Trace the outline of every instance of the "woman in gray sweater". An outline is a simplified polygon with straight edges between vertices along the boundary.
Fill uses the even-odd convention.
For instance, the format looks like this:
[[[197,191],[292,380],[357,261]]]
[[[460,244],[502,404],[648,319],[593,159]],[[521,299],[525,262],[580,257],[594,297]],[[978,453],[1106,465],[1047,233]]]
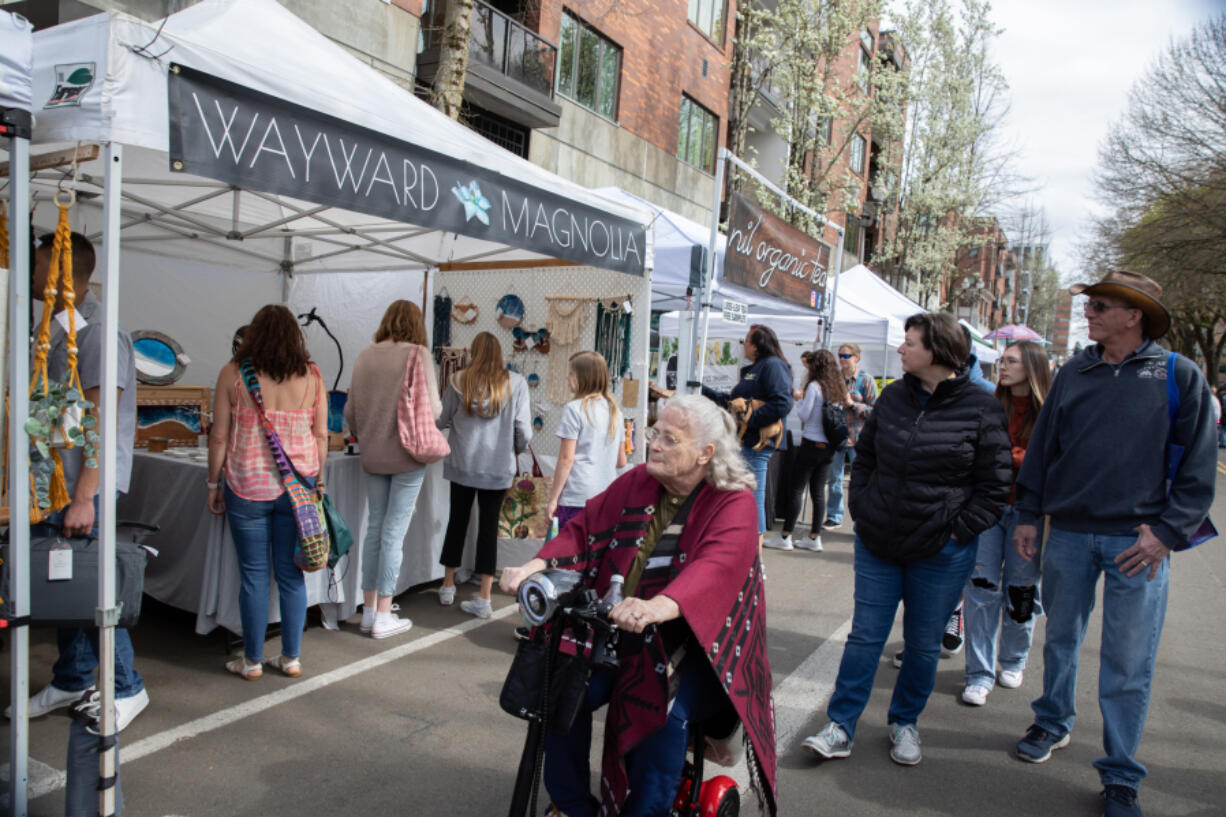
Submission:
[[[359,440],[369,508],[368,528],[363,542],[361,577],[364,599],[361,632],[380,639],[408,631],[413,623],[392,613],[392,601],[401,568],[404,538],[414,514],[416,502],[426,471],[424,464],[413,459],[401,444],[397,410],[411,353],[426,355],[426,391],[430,396],[434,417],[441,411],[432,359],[430,361],[423,315],[416,303],[398,299],[387,308],[371,345],[361,352],[356,362],[344,412],[349,428]]]
[[[512,483],[517,470],[516,455],[527,448],[532,432],[527,384],[519,374],[506,370],[499,341],[489,332],[480,332],[472,343],[470,365],[450,379],[443,397],[442,413],[437,422],[439,429],[452,428],[449,438],[451,452],[444,461],[444,476],[451,481],[449,521],[440,562],[445,568],[444,582],[438,594],[441,605],[452,605],[455,597],[455,571],[460,565],[474,497],[478,507],[475,572],[481,577],[480,596],[460,603],[461,610],[483,619],[492,615],[491,596],[493,577],[496,568],[498,516],[505,493]]]

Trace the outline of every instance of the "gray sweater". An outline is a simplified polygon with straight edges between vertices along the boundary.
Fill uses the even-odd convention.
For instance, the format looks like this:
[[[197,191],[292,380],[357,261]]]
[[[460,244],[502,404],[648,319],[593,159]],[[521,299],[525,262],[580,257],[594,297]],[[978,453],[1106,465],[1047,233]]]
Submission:
[[[1181,404],[1174,431],[1175,441],[1187,449],[1168,498],[1165,475],[1169,423],[1166,378],[1167,350],[1148,340],[1116,367],[1103,360],[1099,345],[1092,345],[1061,368],[1035,424],[1017,480],[1018,524],[1035,524],[1041,515],[1050,515],[1054,527],[1069,531],[1104,534],[1131,534],[1140,523],[1149,524],[1163,544],[1179,550],[1208,513],[1214,494],[1216,454],[1210,392],[1204,377],[1191,361],[1179,356],[1174,370]]]
[[[511,395],[498,415],[491,417],[469,415],[464,406],[454,375],[449,383],[443,397],[442,413],[437,422],[439,429],[452,428],[448,439],[452,451],[444,461],[444,478],[468,487],[482,489],[505,489],[511,486],[517,471],[516,455],[526,449],[533,436],[527,383],[523,377],[514,372],[508,372],[511,382]]]

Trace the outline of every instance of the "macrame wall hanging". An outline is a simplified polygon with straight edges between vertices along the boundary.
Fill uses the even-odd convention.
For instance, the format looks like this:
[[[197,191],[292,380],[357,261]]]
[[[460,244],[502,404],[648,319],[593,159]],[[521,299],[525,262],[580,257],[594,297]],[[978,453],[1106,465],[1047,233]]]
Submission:
[[[595,340],[594,349],[605,358],[609,371],[611,386],[615,388],[618,382],[629,373],[630,367],[629,353],[631,333],[631,315],[629,309],[630,297],[616,297],[597,300]]]
[[[432,345],[437,362],[441,362],[440,347],[446,347],[451,345],[451,323],[452,301],[445,287],[434,297],[433,306],[433,322]]]
[[[469,350],[465,347],[439,347],[437,351],[440,357],[440,368],[438,380],[440,395],[444,393],[453,375],[467,366],[469,362]]]
[[[568,381],[569,358],[578,350],[586,314],[587,298],[561,298],[547,297],[548,309],[546,328],[549,333],[549,364],[546,376],[546,391],[548,399],[556,405],[563,405],[571,399]]]

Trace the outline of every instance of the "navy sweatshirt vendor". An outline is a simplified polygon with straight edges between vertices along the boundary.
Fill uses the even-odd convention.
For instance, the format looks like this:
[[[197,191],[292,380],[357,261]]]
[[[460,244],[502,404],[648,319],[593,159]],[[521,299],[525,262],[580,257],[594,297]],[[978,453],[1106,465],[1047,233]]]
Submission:
[[[702,394],[726,409],[730,401],[737,398],[760,400],[764,403],[750,418],[745,436],[741,440],[742,446],[751,447],[758,443],[760,429],[786,417],[793,405],[791,373],[785,361],[776,355],[758,358],[751,365],[741,368],[739,381],[730,392],[721,392],[702,386]],[[780,448],[786,448],[786,441]]]

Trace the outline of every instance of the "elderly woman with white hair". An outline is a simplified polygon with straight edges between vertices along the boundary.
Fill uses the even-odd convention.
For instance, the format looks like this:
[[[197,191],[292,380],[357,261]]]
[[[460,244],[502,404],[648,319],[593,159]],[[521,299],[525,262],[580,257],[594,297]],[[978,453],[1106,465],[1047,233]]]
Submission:
[[[595,669],[590,679],[585,705],[568,735],[546,734],[545,784],[556,811],[569,817],[590,817],[600,810],[628,817],[668,814],[680,782],[692,726],[712,718],[738,717],[745,728],[752,781],[774,815],[776,758],[766,634],[764,588],[758,545],[754,479],[743,461],[731,416],[703,396],[691,395],[671,398],[648,434],[648,461],[622,475],[599,495],[527,564],[503,570],[502,589],[514,593],[524,578],[545,568],[581,570],[587,584],[603,595],[615,575],[624,577],[624,598],[609,615],[622,632],[618,670]],[[589,767],[592,711],[607,703],[600,801],[591,795]]]

